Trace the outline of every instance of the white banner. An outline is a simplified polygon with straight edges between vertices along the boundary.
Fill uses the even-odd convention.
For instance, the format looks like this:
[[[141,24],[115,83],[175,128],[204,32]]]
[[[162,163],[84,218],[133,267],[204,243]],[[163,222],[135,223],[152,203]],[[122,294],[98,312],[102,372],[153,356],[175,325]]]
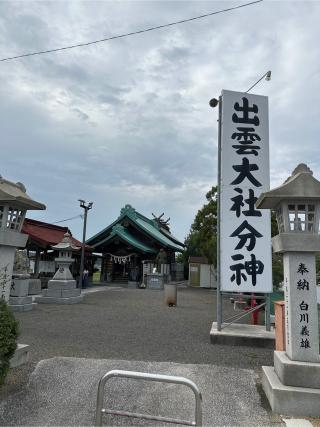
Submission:
[[[257,210],[254,204],[261,193],[269,190],[270,181],[269,170],[268,101],[268,97],[224,90],[222,90],[221,150],[220,179],[219,185],[220,193],[220,287],[222,291],[267,293],[272,291],[270,211],[265,210]]]

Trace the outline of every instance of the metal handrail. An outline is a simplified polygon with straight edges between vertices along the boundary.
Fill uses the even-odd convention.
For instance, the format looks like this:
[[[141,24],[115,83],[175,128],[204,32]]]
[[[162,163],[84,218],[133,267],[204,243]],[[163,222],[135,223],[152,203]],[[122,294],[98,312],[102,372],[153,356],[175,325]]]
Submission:
[[[235,319],[230,322],[222,325],[221,328],[222,329],[224,329],[233,324],[237,321],[250,314],[254,312],[255,311],[259,310],[261,308],[266,305],[266,302],[265,302],[261,304],[253,307],[248,310],[243,314],[238,317],[233,316],[230,318],[226,320],[228,320]]]
[[[95,422],[95,426],[99,427],[102,426],[102,414],[106,413],[114,415],[131,417],[179,424],[194,426],[202,426],[202,395],[195,383],[183,377],[137,372],[133,371],[113,370],[107,373],[100,379],[98,387]],[[189,421],[165,417],[121,411],[108,409],[104,409],[103,406],[104,388],[107,381],[112,377],[123,378],[140,379],[142,380],[159,382],[180,384],[188,387],[193,391],[195,398],[195,420],[191,422]]]

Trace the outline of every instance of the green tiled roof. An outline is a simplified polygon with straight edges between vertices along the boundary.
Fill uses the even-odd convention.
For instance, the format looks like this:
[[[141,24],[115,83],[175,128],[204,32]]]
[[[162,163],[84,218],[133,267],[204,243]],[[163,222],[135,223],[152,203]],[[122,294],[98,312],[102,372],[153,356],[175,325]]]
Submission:
[[[110,240],[115,227],[119,227],[121,221],[126,217],[132,221],[137,227],[139,229],[145,233],[151,238],[158,242],[162,246],[179,252],[183,251],[183,244],[181,243],[167,231],[163,235],[158,225],[154,220],[149,219],[135,210],[131,205],[126,205],[120,212],[120,216],[114,222],[97,234],[87,240],[87,244],[96,247]],[[150,251],[154,252],[154,250],[141,242],[126,229],[122,227],[124,230],[121,231],[121,237],[129,243],[137,247],[138,244],[142,245]],[[137,245],[134,244],[135,240]],[[145,250],[141,248],[141,250]]]
[[[180,246],[174,243],[174,242],[164,235],[153,225],[140,218],[137,218],[136,222],[141,226],[141,228],[148,232],[148,233],[160,243],[165,246],[175,250],[180,252],[183,248]]]
[[[113,226],[111,234],[110,234],[104,239],[95,245],[92,246],[94,247],[97,245],[101,245],[110,241],[115,237],[117,236],[118,237],[127,243],[144,252],[149,253],[156,253],[157,251],[145,244],[128,232],[125,227],[124,227],[119,224]]]

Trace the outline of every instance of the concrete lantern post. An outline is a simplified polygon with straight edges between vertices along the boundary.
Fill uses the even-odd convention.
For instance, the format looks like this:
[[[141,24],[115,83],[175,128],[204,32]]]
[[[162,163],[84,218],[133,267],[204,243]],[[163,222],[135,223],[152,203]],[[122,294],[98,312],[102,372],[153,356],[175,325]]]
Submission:
[[[38,210],[47,209],[44,205],[32,199],[27,195],[25,186],[21,182],[16,183],[6,180],[0,176],[0,296],[8,302],[9,298],[14,260],[15,248],[24,248],[27,242],[28,235],[20,233],[21,231],[25,216],[27,210]]]
[[[284,266],[286,352],[274,351],[274,367],[263,367],[263,387],[274,411],[290,415],[320,415],[320,374],[319,333],[316,286],[315,253],[320,251],[320,236],[319,231],[320,209],[320,182],[314,178],[311,170],[304,164],[300,163],[283,185],[266,193],[262,193],[256,203],[256,207],[260,209],[274,209],[276,213],[279,234],[272,239],[273,248],[276,253],[282,253]]]

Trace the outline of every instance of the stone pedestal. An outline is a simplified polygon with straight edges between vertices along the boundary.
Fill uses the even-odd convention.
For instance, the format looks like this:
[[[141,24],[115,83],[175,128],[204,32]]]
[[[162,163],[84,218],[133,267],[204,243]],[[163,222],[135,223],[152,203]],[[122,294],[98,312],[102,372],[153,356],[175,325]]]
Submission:
[[[297,361],[292,361],[287,355],[284,351],[274,351],[274,369],[279,379],[284,385],[289,386],[299,387],[314,388],[320,389],[320,355],[318,355],[318,362],[313,363],[309,363]]]
[[[48,289],[43,290],[42,295],[34,298],[37,303],[58,304],[74,304],[82,301],[83,297],[80,293],[80,289],[76,287],[76,280],[57,280],[53,279],[48,282]]]
[[[29,311],[33,309],[32,298],[31,296],[28,296],[29,284],[29,275],[25,275],[19,278],[15,276],[12,280],[11,290],[10,293],[9,304],[12,310],[13,311],[18,312]]]
[[[31,278],[29,282],[29,289],[28,294],[31,295],[36,295],[41,294],[42,287],[41,286],[41,281],[42,280],[38,279]]]
[[[286,415],[299,416],[320,416],[320,363],[316,363],[293,361],[287,356],[285,352],[276,352],[274,354],[274,367],[262,366],[262,385],[273,411],[279,413]]]
[[[10,360],[10,367],[13,368],[17,367],[28,362],[30,358],[30,346],[25,344],[18,344],[18,346],[13,356]]]
[[[286,352],[276,351],[274,355],[274,367],[262,367],[263,371],[262,384],[273,411],[286,415],[309,416],[320,416],[320,368],[318,310],[317,306],[315,260],[314,253],[306,253],[288,252],[283,255],[284,267],[286,348]]]

